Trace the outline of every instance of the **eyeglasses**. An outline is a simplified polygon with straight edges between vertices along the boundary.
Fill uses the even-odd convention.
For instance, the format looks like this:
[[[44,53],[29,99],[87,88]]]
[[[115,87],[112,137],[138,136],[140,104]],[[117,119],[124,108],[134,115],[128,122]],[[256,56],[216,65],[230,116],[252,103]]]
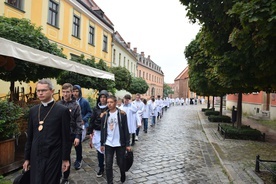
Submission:
[[[50,90],[48,89],[42,89],[40,90],[36,90],[37,93],[44,93]]]

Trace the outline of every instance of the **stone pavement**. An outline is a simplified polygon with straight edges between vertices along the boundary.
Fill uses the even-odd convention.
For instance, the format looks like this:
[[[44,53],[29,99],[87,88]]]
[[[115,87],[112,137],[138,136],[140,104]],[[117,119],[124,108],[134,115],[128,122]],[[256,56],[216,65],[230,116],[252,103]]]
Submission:
[[[215,151],[228,176],[232,183],[242,184],[257,183],[265,183],[255,174],[255,160],[257,155],[260,155],[262,160],[276,160],[276,144],[275,140],[276,134],[273,134],[274,130],[269,130],[266,128],[258,126],[255,120],[251,120],[246,118],[243,119],[243,124],[249,125],[253,128],[259,129],[262,133],[266,133],[268,137],[266,142],[264,142],[245,140],[223,139],[217,130],[217,123],[210,123],[204,113],[199,111],[198,114],[200,118],[203,129],[208,139]]]
[[[133,146],[134,156],[134,163],[130,170],[126,173],[126,184],[139,183],[143,184],[164,183],[202,184],[209,183],[238,183],[262,183],[262,181],[258,178],[254,172],[254,163],[256,155],[260,154],[262,159],[276,159],[276,145],[272,143],[224,139],[217,133],[217,123],[209,123],[204,114],[200,111],[205,105],[189,105],[185,106],[174,106],[170,107],[155,127],[150,127],[147,134],[140,130],[139,141]],[[96,173],[98,169],[95,149],[89,148],[89,140],[83,141],[83,165],[81,169],[77,171],[71,168],[70,183],[83,184],[95,184],[106,183],[105,176],[101,178],[96,178]],[[114,182],[119,184],[120,175],[118,172],[118,167],[114,163]],[[13,180],[18,172],[9,175],[5,178]],[[72,160],[74,161],[76,151],[72,150]]]

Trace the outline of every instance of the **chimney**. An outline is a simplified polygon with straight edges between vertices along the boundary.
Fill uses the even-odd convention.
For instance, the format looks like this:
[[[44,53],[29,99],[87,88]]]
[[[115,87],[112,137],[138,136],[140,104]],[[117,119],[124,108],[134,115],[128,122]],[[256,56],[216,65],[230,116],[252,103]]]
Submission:
[[[150,55],[148,55],[148,60],[150,60]]]
[[[141,52],[141,54],[144,58],[144,52]]]
[[[131,46],[131,43],[129,41],[127,44],[128,48],[132,47]]]
[[[136,54],[137,52],[137,48],[135,46],[134,51]]]

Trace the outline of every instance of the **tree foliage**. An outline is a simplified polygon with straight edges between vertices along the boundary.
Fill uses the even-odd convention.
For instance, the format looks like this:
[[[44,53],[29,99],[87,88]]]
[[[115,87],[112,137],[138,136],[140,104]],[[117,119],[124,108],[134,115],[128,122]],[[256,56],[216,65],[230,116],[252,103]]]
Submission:
[[[275,33],[275,29],[276,5],[275,1],[269,0],[264,1],[262,0],[243,1],[233,0],[230,1],[226,0],[219,1],[215,0],[179,0],[186,6],[188,11],[187,15],[192,22],[199,22],[202,26],[202,37],[200,45],[204,53],[211,57],[208,61],[210,75],[218,79],[218,84],[227,89],[226,93],[245,93],[262,90],[269,92],[276,89],[275,64]],[[239,95],[238,106],[238,127],[241,123],[241,95]]]
[[[132,81],[130,87],[126,90],[132,94],[134,94],[138,93],[142,94],[146,93],[149,87],[145,80],[143,78],[139,77],[132,77]]]
[[[58,48],[56,44],[50,43],[47,37],[41,32],[42,28],[41,27],[37,27],[28,20],[24,19],[11,18],[7,18],[0,15],[0,37],[34,48],[52,54],[65,58],[67,57],[62,53],[62,50]],[[7,60],[8,65],[14,65],[13,69],[9,71],[4,67],[0,67],[0,79],[13,82],[16,81],[25,81],[23,82],[35,81],[41,78],[47,77],[51,78],[55,78],[61,71],[61,70],[40,65],[31,63],[29,62],[20,60],[15,58],[11,58],[3,56],[1,56],[1,60]]]
[[[130,72],[124,67],[118,66],[119,67],[114,67],[110,68],[110,70],[115,76],[115,86],[116,90],[121,90],[125,89],[124,90],[128,89],[131,83],[131,79],[132,79]]]
[[[93,77],[91,77],[72,72],[67,71],[63,71],[59,76],[57,79],[57,83],[61,85],[67,82],[71,83],[72,85],[77,84],[84,88],[91,89],[99,90],[99,91],[104,89],[109,91],[112,92],[115,85],[114,81],[113,81],[109,79],[104,79]],[[104,71],[109,71],[108,67],[103,60],[101,60],[97,63],[96,63],[94,58],[90,59],[84,59],[84,55],[79,56],[81,57],[77,57],[73,59],[76,62]]]
[[[164,83],[163,88],[163,95],[164,97],[168,97],[170,93],[171,94],[174,94],[174,92],[170,86],[168,84]]]

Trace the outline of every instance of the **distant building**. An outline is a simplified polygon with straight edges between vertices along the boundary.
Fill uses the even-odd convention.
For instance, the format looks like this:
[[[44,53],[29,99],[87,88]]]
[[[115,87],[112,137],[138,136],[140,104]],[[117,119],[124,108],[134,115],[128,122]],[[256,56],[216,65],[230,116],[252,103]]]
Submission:
[[[122,36],[120,35],[118,31],[117,31],[113,34],[112,57],[112,64],[111,62],[112,67],[116,67],[119,66],[124,67],[130,72],[133,77],[136,77],[137,75],[137,62],[136,53],[132,50],[131,49],[131,43],[129,42],[126,43]]]
[[[188,98],[192,97],[193,98],[195,97],[193,92],[190,92],[189,86],[188,83],[189,81],[188,66],[174,79],[174,83],[173,85],[171,84],[173,87],[174,94],[171,95],[173,99],[174,98]]]
[[[149,86],[147,93],[143,94],[142,97],[143,98],[149,99],[151,96],[155,96],[160,95],[162,98],[163,96],[163,90],[164,78],[164,74],[161,69],[161,67],[151,60],[150,56],[146,57],[145,56],[144,52],[141,52],[141,54],[137,53],[137,48],[134,48],[134,51],[138,60],[138,70],[137,77],[141,77],[142,78],[146,81]]]
[[[120,66],[126,68],[134,78],[135,77],[137,76],[137,61],[136,54],[131,48],[130,42],[126,43],[122,36],[120,35],[118,31],[117,31],[113,34],[112,51],[112,61],[111,65],[112,67],[116,67]],[[124,90],[119,90],[121,91],[117,91],[115,95],[118,97],[123,98],[124,95],[128,93],[129,95],[130,93]]]

